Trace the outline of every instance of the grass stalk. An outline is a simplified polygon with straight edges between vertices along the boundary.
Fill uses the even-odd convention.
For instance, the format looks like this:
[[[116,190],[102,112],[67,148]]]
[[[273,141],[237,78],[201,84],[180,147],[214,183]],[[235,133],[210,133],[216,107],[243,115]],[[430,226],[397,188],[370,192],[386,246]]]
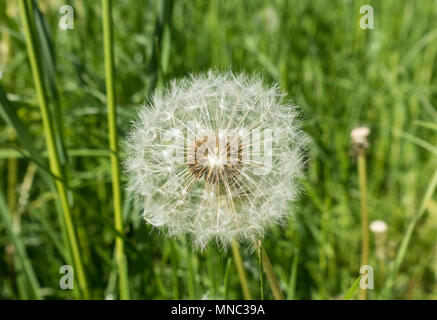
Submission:
[[[18,160],[13,158],[9,158],[7,166],[8,170],[8,185],[7,183],[8,189],[7,196],[9,208],[12,213],[16,212],[15,211],[17,199],[17,194],[16,187],[17,189],[18,169]],[[10,139],[13,141],[15,138],[15,132],[11,131],[10,132]]]
[[[263,268],[262,249],[261,241],[259,239],[258,244],[258,251],[259,269],[260,288],[260,299],[263,300],[264,300],[263,287],[263,271],[262,273]]]
[[[125,300],[129,299],[128,274],[127,269],[127,263],[124,251],[124,243],[123,238],[119,235],[123,234],[122,208],[121,199],[120,166],[119,165],[118,146],[116,118],[115,93],[114,70],[113,35],[113,29],[111,12],[112,0],[102,0],[103,37],[104,45],[104,55],[107,105],[108,111],[109,143],[109,147],[111,151],[110,159],[111,163],[112,186],[114,203],[114,220],[115,228],[118,233],[115,238],[116,252],[116,260],[119,277],[119,287],[120,299]]]
[[[241,254],[238,245],[235,241],[233,241],[232,246],[232,251],[234,259],[236,265],[241,287],[243,294],[244,299],[246,300],[250,300],[252,299],[249,288],[246,274],[243,266],[243,262]]]
[[[279,283],[272,266],[269,258],[267,252],[263,246],[262,249],[262,255],[263,267],[265,272],[271,289],[275,300],[284,300],[284,297],[282,291],[281,291]]]
[[[230,258],[229,257],[226,263],[224,278],[223,283],[224,281],[223,292],[223,296],[225,300],[228,299],[229,285],[229,275],[231,263],[232,263],[232,259]]]
[[[17,261],[19,267],[22,271],[27,280],[31,294],[32,298],[37,299],[43,299],[40,291],[40,287],[31,262],[27,254],[24,243],[23,239],[18,232],[13,226],[12,215],[7,206],[6,201],[2,193],[0,191],[0,221],[2,221],[14,247],[16,253]]]
[[[343,300],[351,300],[359,286],[362,276],[361,274],[354,282],[353,284],[345,294],[343,298]]]
[[[294,300],[296,295],[296,290],[297,278],[299,259],[299,251],[295,248],[295,253],[292,264],[289,281],[287,291],[287,299],[290,300]]]
[[[369,227],[368,229],[369,222],[367,202],[367,188],[366,169],[366,165],[365,150],[361,147],[358,152],[358,164],[359,186],[360,190],[361,210],[361,265],[368,265],[369,261]],[[367,299],[367,290],[360,290],[359,297],[362,301]]]
[[[392,290],[395,280],[395,278],[403,261],[405,258],[409,244],[415,228],[420,219],[422,218],[426,211],[428,205],[431,200],[434,193],[437,187],[437,169],[435,171],[428,186],[418,212],[414,215],[407,228],[407,230],[403,238],[397,254],[395,260],[394,265],[390,273],[383,290],[381,296],[384,299],[388,299]]]
[[[56,187],[60,201],[70,250],[74,269],[77,276],[78,282],[82,295],[85,299],[89,297],[86,279],[82,263],[73,223],[67,197],[67,190],[60,162],[59,153],[57,149],[56,140],[54,134],[54,129],[49,110],[44,85],[42,71],[39,60],[36,39],[33,31],[31,12],[32,12],[31,1],[20,0],[19,4],[20,10],[20,14],[24,30],[27,49],[31,66],[34,83],[37,95],[37,100],[40,107],[44,133],[47,145],[49,162],[52,173],[57,178],[55,182]]]
[[[20,218],[16,211],[17,197],[18,163],[18,159],[10,158],[7,163],[8,172],[7,195],[7,201],[12,218],[13,225],[17,230],[18,234],[20,230]],[[26,290],[25,278],[23,274],[22,264],[20,261],[20,257],[15,251],[12,256],[14,266],[17,276],[17,281],[16,279],[18,290],[20,295],[20,299],[29,299]],[[15,140],[15,132],[10,130],[10,139],[11,141]]]

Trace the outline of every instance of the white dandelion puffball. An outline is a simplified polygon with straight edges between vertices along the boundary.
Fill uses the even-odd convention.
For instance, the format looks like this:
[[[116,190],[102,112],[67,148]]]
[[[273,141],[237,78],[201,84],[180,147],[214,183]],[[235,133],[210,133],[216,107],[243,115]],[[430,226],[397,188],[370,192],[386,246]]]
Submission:
[[[386,222],[382,220],[375,220],[371,222],[369,226],[370,229],[373,233],[378,234],[384,233],[387,231],[388,227]]]
[[[211,71],[173,82],[162,92],[156,91],[148,102],[139,112],[138,118],[134,123],[126,142],[125,171],[128,177],[128,189],[134,197],[146,221],[173,236],[188,234],[198,248],[204,248],[211,240],[225,247],[233,241],[246,241],[250,243],[263,237],[267,229],[273,225],[283,223],[293,213],[288,202],[296,199],[304,161],[304,153],[308,139],[299,126],[297,108],[285,101],[285,95],[275,86],[268,86],[257,76]]]
[[[353,144],[359,145],[368,146],[368,143],[367,138],[370,134],[370,129],[367,127],[358,127],[354,129],[353,129],[350,134],[352,141]]]

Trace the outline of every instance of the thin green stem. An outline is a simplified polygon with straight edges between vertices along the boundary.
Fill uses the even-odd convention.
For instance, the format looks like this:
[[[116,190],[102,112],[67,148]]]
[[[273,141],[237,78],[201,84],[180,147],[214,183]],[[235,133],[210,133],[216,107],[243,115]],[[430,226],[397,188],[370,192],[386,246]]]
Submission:
[[[232,250],[235,263],[237,268],[237,272],[239,277],[240,283],[242,289],[243,295],[245,300],[252,300],[251,296],[245,271],[244,270],[243,263],[240,251],[238,245],[234,240],[232,243]]]
[[[50,169],[55,177],[58,177],[55,182],[62,208],[63,218],[65,225],[75,272],[82,295],[85,299],[88,298],[88,288],[75,233],[74,225],[72,219],[67,197],[67,190],[61,166],[54,133],[54,129],[50,115],[43,81],[42,72],[38,56],[37,45],[33,31],[31,14],[32,10],[31,5],[31,1],[19,0],[21,20],[23,24],[28,54],[31,66],[34,83],[36,90],[38,103],[40,107],[43,125],[44,134],[46,139],[49,159]]]
[[[258,250],[259,268],[260,287],[260,299],[263,300],[264,300],[263,287],[263,271],[262,273],[263,268],[262,249],[262,245],[260,239],[258,242]]]
[[[114,204],[114,219],[115,229],[119,232],[115,239],[116,251],[116,259],[119,277],[119,287],[120,299],[125,300],[129,299],[128,274],[127,269],[127,263],[124,251],[124,243],[123,238],[119,235],[123,234],[122,208],[121,199],[120,166],[119,168],[118,144],[116,120],[115,92],[114,71],[113,36],[113,29],[111,12],[112,0],[102,0],[103,33],[104,47],[104,56],[106,80],[106,91],[108,114],[109,140],[109,147],[112,152],[110,157],[111,165],[112,184]]]
[[[362,241],[361,246],[361,265],[368,265],[369,261],[369,231],[368,227],[369,223],[367,201],[367,187],[366,170],[366,166],[365,149],[360,148],[358,152],[358,167],[359,183],[361,203],[361,237]],[[363,289],[365,290],[360,290],[360,300],[367,300],[367,290]]]
[[[232,259],[230,258],[228,258],[226,265],[224,277],[224,281],[223,279],[224,285],[223,296],[225,300],[228,299],[229,279],[229,272],[232,261]]]

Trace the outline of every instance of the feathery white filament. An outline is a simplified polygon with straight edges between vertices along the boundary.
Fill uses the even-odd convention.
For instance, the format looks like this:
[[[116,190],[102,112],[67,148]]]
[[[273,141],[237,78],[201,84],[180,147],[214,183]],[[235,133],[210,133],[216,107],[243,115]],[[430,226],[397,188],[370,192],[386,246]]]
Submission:
[[[145,219],[154,226],[163,228],[171,235],[189,234],[198,248],[204,248],[211,239],[226,247],[233,240],[254,240],[263,237],[268,227],[282,222],[293,212],[287,202],[295,199],[298,189],[298,179],[302,177],[303,153],[308,140],[300,129],[295,106],[285,102],[284,96],[277,87],[265,85],[259,77],[242,74],[211,72],[171,82],[164,92],[155,92],[148,104],[141,109],[126,142],[127,155],[125,170],[129,178],[128,190],[134,194]]]

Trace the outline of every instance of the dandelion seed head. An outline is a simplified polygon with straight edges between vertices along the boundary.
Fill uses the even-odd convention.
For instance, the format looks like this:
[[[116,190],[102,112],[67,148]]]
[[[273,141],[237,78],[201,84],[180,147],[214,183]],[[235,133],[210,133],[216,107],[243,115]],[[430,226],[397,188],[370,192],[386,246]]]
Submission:
[[[265,84],[259,76],[211,71],[171,82],[165,90],[155,92],[145,106],[141,108],[125,143],[127,157],[123,164],[128,178],[128,190],[133,194],[145,220],[156,227],[160,227],[171,236],[188,234],[197,248],[204,248],[208,243],[215,242],[225,248],[233,241],[247,241],[251,243],[263,237],[268,229],[274,225],[281,224],[294,212],[289,203],[297,198],[308,138],[300,128],[297,107],[287,102],[284,95],[277,87]]]
[[[268,6],[259,12],[259,18],[261,22],[265,27],[268,32],[269,33],[273,33],[278,30],[278,29],[280,25],[280,18],[278,13],[276,9],[272,6]]]
[[[367,127],[358,127],[352,130],[350,135],[352,140],[352,143],[355,145],[365,147],[365,148],[368,147],[368,142],[367,138],[370,134],[370,129]]]
[[[382,220],[375,220],[370,223],[369,227],[372,233],[379,234],[384,233],[387,231],[388,227],[386,222]]]

